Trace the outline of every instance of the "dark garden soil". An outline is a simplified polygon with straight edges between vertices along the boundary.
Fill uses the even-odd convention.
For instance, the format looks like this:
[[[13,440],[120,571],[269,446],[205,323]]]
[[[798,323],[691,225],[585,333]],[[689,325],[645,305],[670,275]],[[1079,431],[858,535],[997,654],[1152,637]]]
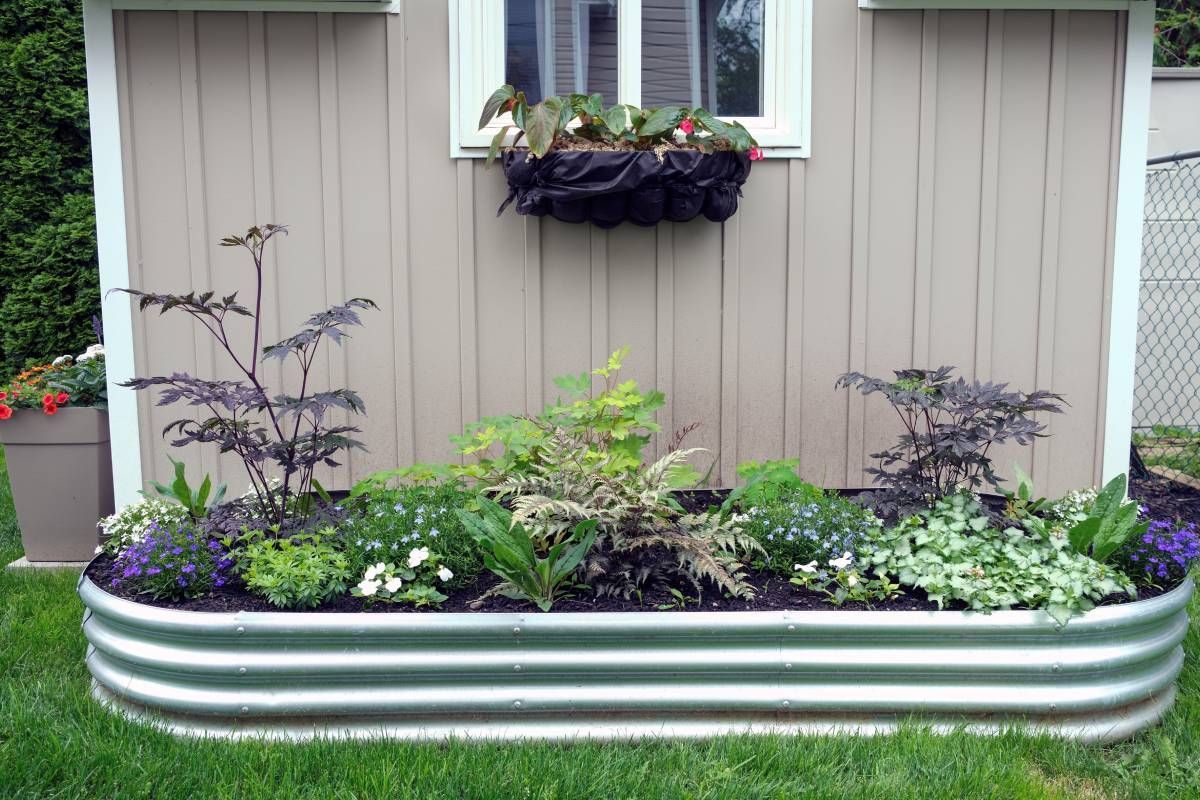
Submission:
[[[1148,514],[1151,518],[1179,521],[1185,523],[1200,522],[1200,490],[1163,477],[1152,474],[1145,478],[1133,478],[1130,483],[1129,494],[1148,508]]]

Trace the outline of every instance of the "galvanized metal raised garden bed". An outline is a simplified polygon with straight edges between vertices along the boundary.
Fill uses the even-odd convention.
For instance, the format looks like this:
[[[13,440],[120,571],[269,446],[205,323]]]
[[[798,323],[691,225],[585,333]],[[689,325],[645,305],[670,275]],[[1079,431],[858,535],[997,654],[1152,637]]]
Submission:
[[[992,732],[1017,724],[1081,740],[1118,740],[1156,722],[1174,701],[1174,682],[1182,666],[1191,581],[1158,598],[1093,610],[1061,627],[1042,612],[1012,611],[987,615],[958,612],[860,611],[595,613],[197,613],[150,607],[114,597],[84,577],[78,589],[87,609],[83,627],[89,643],[87,659],[97,698],[133,718],[160,722],[175,733],[229,737],[566,738],[686,737],[732,732],[888,732],[908,716],[940,728]]]

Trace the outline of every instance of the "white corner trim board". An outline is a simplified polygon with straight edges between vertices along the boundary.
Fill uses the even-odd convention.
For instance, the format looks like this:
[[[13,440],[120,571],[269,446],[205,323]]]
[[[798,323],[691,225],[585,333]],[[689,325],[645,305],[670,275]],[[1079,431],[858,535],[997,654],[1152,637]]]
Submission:
[[[1145,182],[1152,76],[1152,57],[1155,3],[1135,1],[1129,7],[1125,62],[1115,222],[1114,263],[1112,283],[1102,470],[1103,481],[1128,470],[1131,440],[1132,410],[1135,376],[1139,289],[1144,221]]]
[[[1014,10],[1063,10],[1124,11],[1136,6],[1154,6],[1153,0],[858,0],[859,8],[873,10],[947,9],[960,10],[1001,9]]]
[[[83,0],[86,67],[102,313],[105,334],[109,424],[113,451],[114,492],[117,508],[138,500],[144,482],[141,460],[139,412],[135,391],[117,385],[135,375],[132,309],[130,298],[123,294],[110,294],[111,290],[130,286],[115,44],[112,0]]]

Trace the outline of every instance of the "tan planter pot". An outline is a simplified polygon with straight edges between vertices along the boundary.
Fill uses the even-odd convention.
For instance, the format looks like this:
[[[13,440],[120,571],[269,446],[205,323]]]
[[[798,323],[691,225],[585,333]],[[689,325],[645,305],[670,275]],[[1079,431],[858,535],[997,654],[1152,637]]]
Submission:
[[[62,408],[55,416],[48,416],[38,409],[17,409],[11,418],[0,422],[0,442],[4,448],[26,558],[31,562],[56,561],[85,561],[92,558],[99,541],[96,521],[114,511],[112,474],[107,412],[92,408]]]

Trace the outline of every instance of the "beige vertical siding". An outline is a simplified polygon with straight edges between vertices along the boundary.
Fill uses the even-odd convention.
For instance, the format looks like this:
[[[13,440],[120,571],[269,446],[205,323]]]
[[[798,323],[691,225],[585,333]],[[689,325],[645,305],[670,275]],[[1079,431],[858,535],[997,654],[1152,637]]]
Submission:
[[[555,396],[553,375],[584,370],[618,345],[631,345],[630,375],[668,391],[664,428],[703,423],[692,439],[715,457],[714,483],[731,483],[737,462],[751,458],[799,457],[805,476],[830,485],[861,485],[870,454],[896,435],[895,424],[882,404],[832,390],[839,372],[953,363],[970,375],[1063,392],[1072,408],[1051,423],[1054,436],[1028,451],[1001,453],[1002,464],[1020,457],[1049,492],[1092,482],[1098,477],[1117,139],[1124,16],[1105,12],[861,12],[844,0],[817,0],[814,15],[813,158],[756,163],[739,214],[723,226],[702,221],[609,231],[494,213],[506,193],[501,172],[477,161],[448,159],[447,16],[445,3],[404,3],[400,15],[349,14],[117,12],[131,270],[139,287],[250,287],[243,258],[213,242],[255,220],[289,223],[293,230],[272,257],[267,335],[283,335],[317,307],[359,294],[375,298],[383,309],[317,377],[359,389],[371,412],[362,425],[371,449],[325,477],[334,485],[396,463],[452,458],[448,436],[479,415],[536,409]],[[142,372],[212,369],[219,355],[180,320],[153,317],[137,322],[137,363]],[[161,475],[167,463],[157,433],[174,415],[143,398],[142,459]],[[192,454],[193,462],[242,484],[231,463]]]

